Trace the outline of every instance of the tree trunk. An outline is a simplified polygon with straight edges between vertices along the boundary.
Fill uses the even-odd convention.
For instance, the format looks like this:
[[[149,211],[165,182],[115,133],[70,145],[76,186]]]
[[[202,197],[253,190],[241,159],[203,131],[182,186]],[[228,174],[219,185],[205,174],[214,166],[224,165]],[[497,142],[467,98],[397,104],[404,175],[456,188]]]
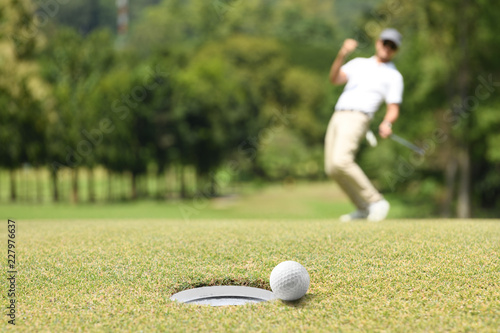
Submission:
[[[10,170],[10,200],[13,202],[15,202],[17,198],[17,192],[15,174],[15,170]]]
[[[132,172],[131,181],[131,199],[133,200],[137,199],[137,176],[135,172]]]
[[[176,181],[175,177],[173,178],[171,183],[169,183],[170,177],[169,178],[171,169],[172,170],[171,166],[170,168],[166,169],[164,173],[164,195],[165,199],[169,199],[171,195],[172,195],[176,192],[174,190],[176,187]]]
[[[139,181],[140,187],[138,195],[138,198],[148,198],[149,194],[148,189],[148,178],[147,173],[142,175],[139,177],[140,183]]]
[[[155,189],[155,196],[158,200],[162,198],[162,185],[160,184],[163,184],[162,179],[162,174],[161,172],[157,172],[156,174]]]
[[[53,200],[54,202],[58,202],[59,200],[59,194],[58,183],[57,179],[58,179],[57,171],[56,169],[52,169],[51,175],[52,185]]]
[[[96,201],[95,198],[95,188],[94,183],[95,185],[94,178],[94,172],[93,168],[89,168],[88,175],[88,188],[89,198],[89,202],[93,203]]]
[[[179,172],[180,190],[180,197],[183,199],[187,197],[186,186],[185,179],[185,175],[184,166],[181,164],[179,167]]]
[[[445,196],[442,209],[442,216],[447,218],[451,217],[452,213],[452,208],[455,189],[455,185],[458,167],[457,159],[451,157],[447,162],[445,173],[445,182],[446,186],[445,191]]]
[[[460,135],[459,142],[458,166],[460,171],[459,176],[459,182],[457,202],[457,217],[462,218],[471,218],[471,212],[470,186],[471,178],[470,155],[470,140],[472,109],[465,109],[466,115],[462,120],[464,122],[463,131]],[[470,91],[470,79],[471,75],[470,65],[469,36],[473,36],[473,25],[469,19],[470,0],[463,0],[460,7],[459,42],[461,57],[458,79],[458,89],[461,102],[464,106]]]
[[[460,171],[458,192],[457,205],[457,218],[471,218],[471,200],[470,195],[471,191],[470,186],[471,171],[470,162],[470,156],[469,151],[467,148],[460,152],[459,157],[458,163]]]
[[[72,174],[72,202],[74,203],[78,203],[78,169],[74,168]]]
[[[40,175],[41,170],[38,168],[36,170],[36,187],[37,199],[36,199],[38,203],[42,203],[43,201],[43,190],[42,181]]]
[[[107,170],[108,180],[108,200],[110,203],[113,199],[112,192],[112,172],[109,170]]]
[[[28,181],[28,177],[27,173],[29,172],[27,167],[23,166],[21,171],[20,172],[18,187],[18,198],[19,202],[29,202],[30,196],[29,198]]]

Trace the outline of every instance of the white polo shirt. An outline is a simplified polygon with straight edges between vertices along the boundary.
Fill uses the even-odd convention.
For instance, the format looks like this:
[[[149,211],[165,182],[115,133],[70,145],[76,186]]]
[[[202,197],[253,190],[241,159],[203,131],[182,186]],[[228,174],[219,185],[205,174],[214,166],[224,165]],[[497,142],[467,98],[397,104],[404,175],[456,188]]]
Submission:
[[[402,101],[403,87],[403,77],[392,62],[384,63],[379,63],[374,56],[370,58],[355,58],[344,65],[340,68],[347,76],[348,81],[335,107],[335,110],[355,110],[362,111],[371,115],[377,111],[384,100],[386,104],[400,104]]]

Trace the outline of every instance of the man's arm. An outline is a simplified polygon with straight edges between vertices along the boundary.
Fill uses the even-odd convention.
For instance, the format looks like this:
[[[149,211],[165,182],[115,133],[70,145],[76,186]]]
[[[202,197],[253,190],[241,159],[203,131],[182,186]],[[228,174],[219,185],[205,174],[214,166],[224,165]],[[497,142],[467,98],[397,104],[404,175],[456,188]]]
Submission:
[[[346,39],[343,44],[343,45],[339,51],[336,58],[333,63],[330,70],[329,78],[331,83],[335,85],[341,85],[347,83],[347,76],[340,68],[344,63],[346,56],[353,52],[356,48],[358,44],[354,39]]]
[[[397,119],[399,115],[399,112],[400,108],[399,104],[388,104],[386,113],[384,119],[379,126],[379,133],[382,138],[386,138],[390,136],[392,133],[392,125]]]

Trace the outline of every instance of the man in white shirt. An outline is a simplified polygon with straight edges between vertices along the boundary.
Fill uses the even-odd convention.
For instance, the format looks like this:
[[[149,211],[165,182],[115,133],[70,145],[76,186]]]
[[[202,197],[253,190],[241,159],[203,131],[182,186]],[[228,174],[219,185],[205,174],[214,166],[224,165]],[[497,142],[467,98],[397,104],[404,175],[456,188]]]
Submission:
[[[388,138],[392,133],[392,125],[399,116],[399,106],[402,101],[403,87],[403,80],[402,76],[391,61],[400,47],[402,38],[400,33],[394,29],[386,29],[381,34],[375,45],[375,55],[370,58],[356,58],[343,65],[346,57],[356,49],[358,43],[352,39],[346,39],[331,67],[329,78],[331,83],[335,85],[346,85],[335,107],[335,111],[329,123],[325,139],[325,170],[328,176],[334,178],[358,209],[354,212],[341,216],[339,220],[346,222],[355,219],[366,219],[375,222],[385,219],[391,206],[376,189],[355,161],[355,156],[361,141],[365,136],[374,113],[378,110],[382,102],[386,103],[387,109],[384,119],[379,126],[379,133],[382,138]]]

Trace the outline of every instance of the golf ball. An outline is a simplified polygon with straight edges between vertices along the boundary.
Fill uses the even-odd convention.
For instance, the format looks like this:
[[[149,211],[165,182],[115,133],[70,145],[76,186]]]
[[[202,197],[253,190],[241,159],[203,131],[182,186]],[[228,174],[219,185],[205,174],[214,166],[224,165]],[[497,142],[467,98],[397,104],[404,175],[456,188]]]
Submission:
[[[271,273],[270,278],[270,285],[272,290],[276,297],[282,300],[289,301],[297,300],[304,296],[309,288],[310,278],[307,271],[300,263],[293,261],[285,261],[276,266]]]

